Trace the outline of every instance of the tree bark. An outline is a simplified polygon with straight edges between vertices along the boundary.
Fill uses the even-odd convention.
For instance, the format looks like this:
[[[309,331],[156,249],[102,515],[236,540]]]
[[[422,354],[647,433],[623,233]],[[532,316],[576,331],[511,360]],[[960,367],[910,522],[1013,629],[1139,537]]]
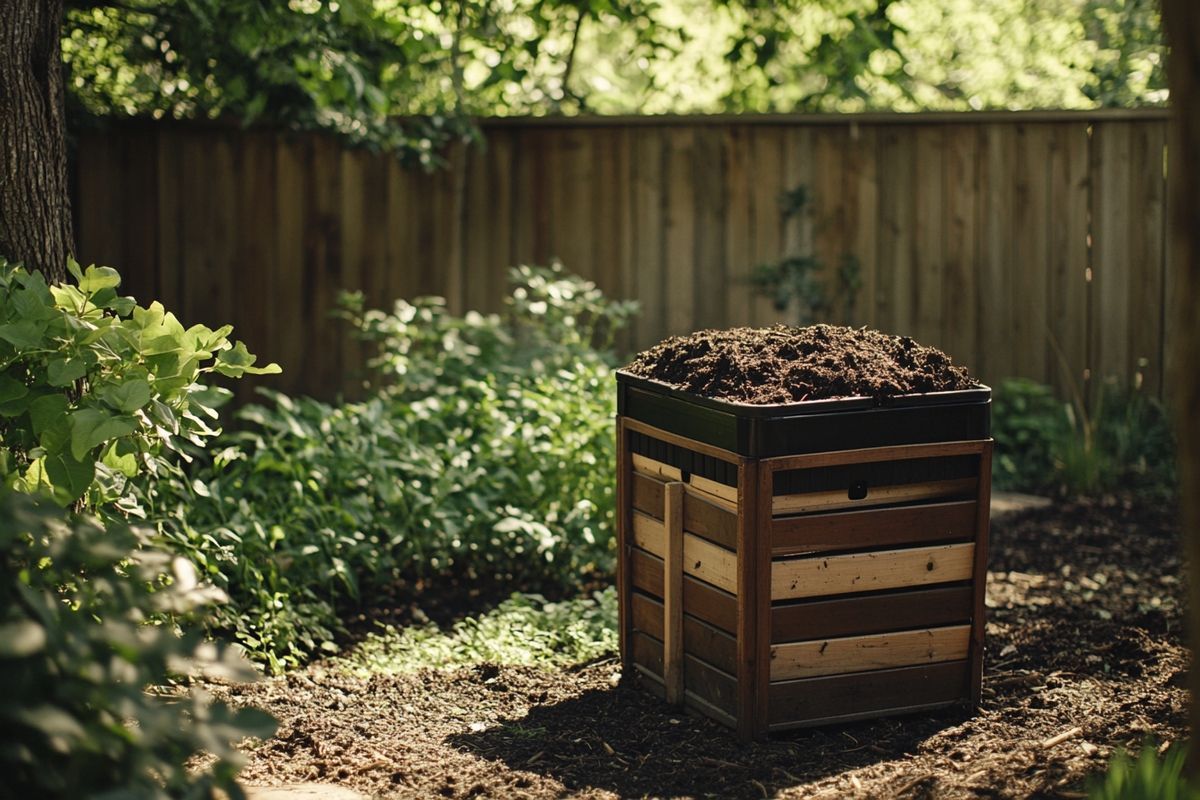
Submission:
[[[60,40],[64,0],[0,0],[0,197],[0,255],[24,262],[27,267],[39,269],[51,280],[64,279],[66,263],[74,248],[67,174],[63,79]]]
[[[1200,7],[1192,0],[1163,0],[1164,26],[1170,50],[1168,69],[1172,127],[1169,148],[1170,201],[1173,207],[1170,242],[1175,282],[1170,311],[1174,320],[1172,387],[1178,449],[1181,513],[1185,555],[1188,565],[1188,634],[1193,663],[1200,648],[1200,317],[1195,306],[1200,297]],[[1190,726],[1193,733],[1192,774],[1200,773],[1200,767],[1195,736],[1200,727],[1200,669],[1194,662],[1189,672]]]

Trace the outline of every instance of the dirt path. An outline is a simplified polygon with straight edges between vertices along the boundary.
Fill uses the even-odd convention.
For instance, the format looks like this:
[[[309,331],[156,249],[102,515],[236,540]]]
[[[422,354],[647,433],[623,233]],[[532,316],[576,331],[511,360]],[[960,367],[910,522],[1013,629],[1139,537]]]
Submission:
[[[1138,746],[1149,734],[1164,742],[1184,736],[1186,652],[1181,643],[1183,589],[1175,528],[1164,510],[1109,503],[1032,510],[994,525],[990,592],[989,652],[983,710],[971,720],[958,711],[793,733],[764,745],[739,746],[722,727],[680,713],[615,682],[615,661],[557,673],[494,666],[356,681],[318,665],[277,680],[229,690],[235,699],[260,704],[282,719],[278,737],[255,750],[244,776],[250,783],[271,784],[320,779],[384,797],[626,797],[659,796],[742,797],[1080,797],[1087,776],[1100,770],[1115,746]]]

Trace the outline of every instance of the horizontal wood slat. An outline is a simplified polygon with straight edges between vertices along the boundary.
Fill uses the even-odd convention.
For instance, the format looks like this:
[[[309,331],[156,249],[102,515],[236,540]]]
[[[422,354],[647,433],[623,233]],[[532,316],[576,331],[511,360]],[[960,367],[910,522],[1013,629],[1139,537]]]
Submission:
[[[935,541],[971,540],[975,535],[977,506],[975,500],[936,504],[776,518],[771,523],[771,546],[775,557],[797,554],[904,545]]]
[[[866,497],[856,500],[849,499],[847,490],[840,490],[775,496],[772,505],[773,515],[801,514],[847,508],[869,507],[888,504],[973,495],[977,492],[978,478],[968,478],[924,483],[869,487]]]
[[[684,680],[686,691],[695,695],[710,704],[732,715],[736,714],[736,697],[737,681],[734,677],[691,655],[685,655],[684,660]]]
[[[704,454],[732,464],[739,464],[745,459],[736,453],[706,443],[693,440],[668,431],[662,430],[639,420],[626,417],[625,423],[628,430],[648,435],[665,442]]]
[[[737,601],[734,595],[685,574],[683,585],[684,607],[687,613],[702,621],[731,634],[736,631],[737,611]],[[656,557],[637,548],[632,548],[630,561],[631,567],[631,582],[634,588],[654,598],[661,597],[663,589],[663,562]]]
[[[859,553],[837,556],[787,559],[773,562],[771,580],[772,600],[781,600],[835,595],[959,581],[970,579],[975,545],[967,543]]]
[[[635,473],[663,481],[682,481],[682,474],[681,470],[673,466],[654,460],[642,455],[634,453],[631,457]]]
[[[886,631],[964,623],[971,620],[973,597],[971,584],[906,590],[832,599],[777,603],[772,606],[772,643],[780,643],[801,640],[881,633]]]
[[[730,634],[693,616],[688,608],[683,619],[683,640],[684,652],[705,661],[730,674],[736,671],[736,639]],[[633,625],[635,629],[642,631],[658,639],[662,639],[665,608],[660,601],[639,592],[634,592],[632,602]]]
[[[776,457],[762,460],[764,465],[770,465],[773,471],[816,468],[849,464],[872,463],[905,459],[930,458],[976,454],[982,452],[984,440],[963,441],[904,445],[836,451],[832,451]]]
[[[874,716],[894,711],[924,708],[966,700],[968,688],[968,662],[952,661],[937,664],[890,669],[849,675],[828,676],[770,683],[769,724],[795,726],[864,715]]]
[[[631,597],[631,603],[632,621],[634,629],[648,634],[659,640],[663,639],[664,623],[664,608],[661,602],[639,591],[633,591]]]
[[[771,681],[862,672],[881,669],[966,659],[970,634],[969,624],[945,627],[779,644],[771,648]]]
[[[634,631],[631,637],[631,644],[633,651],[633,661],[661,679],[663,672],[663,645],[661,641],[639,631]]]
[[[693,488],[708,495],[712,495],[730,504],[736,509],[738,499],[736,487],[727,485],[698,475],[690,475],[688,481]]]
[[[694,535],[685,533],[683,537],[684,570],[686,574],[694,576],[728,592],[735,593],[737,588],[736,577],[737,555]],[[638,512],[633,513],[633,531],[634,543],[640,548],[660,558],[665,556],[666,532],[661,522]]]
[[[736,550],[736,512],[685,485],[684,506],[684,530],[732,550]],[[665,483],[654,478],[641,474],[635,474],[633,478],[633,505],[635,509],[657,520],[662,520]]]

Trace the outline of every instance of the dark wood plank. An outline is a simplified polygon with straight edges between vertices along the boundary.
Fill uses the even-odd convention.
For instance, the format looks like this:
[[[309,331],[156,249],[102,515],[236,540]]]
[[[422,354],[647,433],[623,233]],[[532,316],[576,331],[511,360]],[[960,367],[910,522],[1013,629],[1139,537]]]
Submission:
[[[659,639],[663,639],[664,621],[664,608],[661,602],[639,591],[633,591],[631,599],[632,625],[633,629],[645,632]]]
[[[737,551],[737,514],[689,492],[684,496],[684,529],[689,532],[732,550]]]
[[[956,585],[899,592],[889,592],[846,598],[775,604],[771,611],[771,640],[773,644],[814,639],[835,638],[962,623],[972,620],[975,593],[971,584]]]
[[[663,503],[665,483],[640,473],[634,473],[632,477],[633,505],[635,509],[655,518],[661,520],[663,516]]]
[[[771,547],[774,556],[886,547],[921,543],[967,541],[974,537],[976,526],[977,509],[975,500],[913,506],[870,509],[814,515],[775,518],[771,524]]]
[[[977,525],[978,537],[976,542],[973,584],[974,594],[970,664],[970,695],[972,706],[977,709],[981,701],[986,615],[985,599],[989,542],[991,472],[993,443],[988,441],[981,455],[981,475]]]
[[[969,666],[967,661],[953,661],[938,664],[882,670],[864,673],[776,682],[770,685],[770,724],[775,725],[862,714],[882,714],[890,710],[964,701],[969,697]]]
[[[664,567],[661,559],[636,547],[631,547],[629,560],[630,572],[632,587],[656,597],[661,598],[663,589],[663,579]],[[687,602],[685,581],[685,607]]]
[[[737,597],[685,574],[684,581],[684,605],[685,613],[690,614],[714,626],[732,634],[737,631],[738,609]]]
[[[631,455],[628,446],[628,434],[625,429],[623,417],[617,419],[617,452],[616,456],[617,474],[616,499],[617,506],[617,580],[619,635],[619,650],[624,671],[628,672],[633,663],[629,639],[632,611],[630,602],[634,583],[633,571],[635,567],[633,556],[631,520],[632,516],[630,482],[632,475]]]
[[[666,540],[664,563],[664,678],[668,703],[675,704],[683,701],[683,601],[682,580],[684,575],[683,482],[672,482],[666,486],[666,501],[664,505],[664,525]]]
[[[739,470],[738,491],[738,506],[740,510],[737,533],[737,550],[739,554],[737,576],[737,643],[738,647],[736,716],[738,739],[744,742],[752,741],[757,735],[756,721],[758,701],[756,694],[758,663],[760,656],[757,641],[756,597],[759,583],[756,574],[756,548],[759,495],[759,462],[751,461],[742,464]]]
[[[642,667],[661,679],[663,672],[663,647],[662,642],[640,631],[633,631],[630,638],[633,658],[633,662]]]
[[[738,683],[734,677],[688,654],[684,659],[684,681],[688,692],[694,694],[711,705],[731,715],[735,715],[737,709]]]
[[[643,422],[626,417],[626,427],[630,430],[636,431],[672,444],[699,452],[726,462],[736,464],[743,462],[744,458],[733,452],[666,431],[662,430]]]
[[[776,457],[764,460],[776,471],[815,468],[856,463],[868,463],[906,459],[927,458],[975,454],[980,452],[983,444],[979,441],[959,441],[918,444],[900,445],[839,451],[832,451]]]
[[[737,661],[736,639],[731,635],[687,613],[683,618],[683,642],[684,652],[731,674],[735,672]],[[632,595],[633,618],[633,628],[661,640],[664,628],[664,607],[661,602],[636,590]]]
[[[770,524],[773,514],[773,496],[775,481],[775,471],[771,465],[759,463],[754,499],[751,504],[755,511],[754,522],[756,533],[753,549],[747,551],[743,559],[754,562],[755,584],[752,607],[755,615],[754,642],[756,656],[755,675],[755,704],[753,730],[756,739],[762,740],[767,738],[770,700],[769,693],[771,658],[771,612],[773,588]]]

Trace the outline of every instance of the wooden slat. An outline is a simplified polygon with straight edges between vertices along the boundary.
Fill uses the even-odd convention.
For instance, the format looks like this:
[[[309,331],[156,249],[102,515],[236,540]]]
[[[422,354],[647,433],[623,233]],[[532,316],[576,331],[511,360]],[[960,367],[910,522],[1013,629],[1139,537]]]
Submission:
[[[736,550],[736,514],[724,506],[712,501],[706,494],[685,489],[683,501],[684,530],[732,550]],[[633,505],[635,509],[659,520],[662,514],[665,483],[640,473],[633,476]]]
[[[733,635],[695,617],[692,613],[703,609],[687,608],[683,618],[683,648],[685,652],[731,674],[736,670],[736,640]],[[661,641],[664,629],[664,606],[660,601],[640,592],[633,592],[633,627]],[[695,580],[691,583],[699,585]]]
[[[973,570],[973,608],[970,665],[970,693],[973,706],[978,708],[982,698],[982,687],[984,647],[986,628],[986,606],[985,601],[988,563],[991,483],[992,445],[990,441],[981,456],[980,473],[982,478],[977,506],[977,539],[975,547]]]
[[[975,301],[978,294],[977,280],[978,266],[975,259],[979,219],[978,214],[977,136],[974,126],[966,125],[945,126],[943,133],[944,157],[941,215],[943,273],[941,346],[958,364],[973,365],[977,363],[978,353],[977,327],[975,323]]]
[[[1060,210],[1049,208],[1049,129],[1042,124],[1016,126],[1016,162],[1013,166],[1017,201],[1012,210],[1014,229],[1020,232],[1012,240],[1013,260],[1009,268],[1013,271],[1012,305],[1020,311],[1013,315],[1013,327],[1008,333],[1009,346],[1022,373],[1043,382],[1049,381],[1055,371],[1046,359],[1049,350],[1047,338],[1049,311],[1047,304],[1049,274],[1049,228],[1059,225]]]
[[[979,359],[973,366],[976,373],[985,381],[995,382],[1021,373],[1015,359],[1010,339],[1020,305],[1014,296],[1013,245],[1020,233],[1013,229],[1012,219],[1015,202],[1014,166],[1016,157],[1016,140],[1014,126],[994,124],[980,127],[979,179],[980,183],[979,207],[980,233],[978,241],[979,293],[976,302],[977,325],[979,332]]]
[[[666,485],[663,526],[665,535],[664,578],[664,679],[667,701],[671,703],[681,702],[683,691],[683,600],[682,583],[684,572],[683,483],[673,482]]]
[[[659,598],[661,598],[663,591],[663,560],[635,547],[631,549],[629,560],[630,565],[631,587]],[[685,589],[685,603],[687,603],[686,588]]]
[[[770,722],[773,729],[819,723],[836,719],[850,719],[946,705],[966,700],[968,689],[968,667],[966,661],[952,661],[937,664],[890,669],[864,673],[801,679],[772,683],[770,687]]]
[[[923,128],[916,131],[915,193],[913,199],[915,222],[913,233],[915,314],[913,327],[905,330],[923,343],[953,352],[945,341],[942,321],[944,292],[946,284],[944,253],[945,198],[943,168],[947,160],[944,136],[946,130],[945,126],[937,128]]]
[[[736,634],[737,644],[737,668],[735,673],[738,683],[736,714],[738,738],[744,742],[755,738],[759,733],[758,713],[759,697],[758,667],[762,654],[758,645],[758,609],[759,581],[756,572],[757,563],[758,515],[760,484],[760,462],[750,461],[742,464],[738,471],[739,499],[740,513],[737,532],[739,563],[737,578]]]
[[[663,649],[662,642],[640,631],[634,631],[631,636],[631,643],[634,663],[644,668],[661,679],[663,674]]]
[[[642,475],[664,481],[681,481],[682,473],[678,468],[663,463],[642,455],[634,453],[632,457],[632,464],[635,472]]]
[[[910,459],[933,458],[978,454],[984,445],[981,440],[943,442],[880,447],[838,451],[832,451],[776,457],[763,460],[777,472],[800,469],[809,469],[850,464],[861,464]]]
[[[736,715],[737,707],[736,703],[737,683],[736,678],[688,654],[684,659],[684,678],[688,691],[715,707],[720,709],[731,715]]]
[[[976,501],[970,500],[926,505],[839,512],[835,513],[776,518],[771,521],[771,546],[774,557],[840,550],[851,550],[872,547],[892,547],[936,541],[947,542],[972,539],[976,528]]]
[[[740,485],[746,492],[740,499],[741,505],[753,509],[753,515],[748,517],[755,530],[752,545],[741,552],[743,561],[752,562],[753,595],[746,603],[753,611],[753,651],[754,655],[753,684],[754,705],[752,730],[755,738],[761,740],[767,737],[769,709],[770,649],[772,590],[772,568],[769,521],[771,517],[771,499],[776,477],[770,465],[759,464],[757,470],[742,471]]]
[[[639,299],[641,312],[635,319],[637,348],[646,347],[666,337],[667,329],[664,254],[665,227],[663,210],[664,142],[662,131],[654,129],[645,129],[634,132],[632,198],[634,231],[633,236],[633,255],[637,279],[635,296]]]
[[[616,495],[617,511],[616,515],[617,559],[617,584],[619,651],[624,669],[628,670],[632,663],[632,651],[629,636],[633,624],[632,607],[631,603],[638,562],[634,553],[632,530],[631,482],[633,475],[628,438],[623,419],[617,418],[616,464],[617,478]],[[643,581],[649,579],[643,565]],[[661,588],[661,570],[657,582]]]
[[[665,442],[701,453],[729,463],[736,464],[740,463],[746,459],[736,453],[706,443],[693,440],[655,427],[636,419],[626,418],[626,425],[629,430],[645,434]]]
[[[974,545],[968,543],[850,554],[839,556],[790,559],[772,562],[772,595],[774,600],[827,596],[967,580],[972,576]]]
[[[871,594],[862,596],[782,603],[775,603],[771,610],[771,642],[778,643],[810,639],[864,635],[912,628],[941,626],[971,621],[974,607],[974,590],[970,583],[930,588]]]
[[[704,715],[728,727],[736,729],[737,725],[736,716],[707,702],[691,691],[685,691],[685,705],[694,709]]]
[[[687,613],[731,634],[735,634],[737,630],[738,605],[736,596],[691,577],[684,575],[684,607]]]
[[[691,475],[688,482],[694,489],[717,498],[731,504],[736,508],[737,500],[737,488],[697,475]]]
[[[665,482],[640,473],[636,473],[632,475],[633,507],[645,514],[660,519],[662,514]]]
[[[667,334],[682,335],[694,331],[696,266],[695,261],[695,197],[694,132],[689,128],[677,128],[666,131],[667,151],[664,184],[666,192],[665,247],[664,262],[659,266],[665,270]]]
[[[849,499],[847,490],[840,490],[775,496],[773,502],[774,515],[799,514],[846,508],[864,507],[975,494],[978,482],[976,477],[968,478],[923,483],[868,487],[868,496],[857,500]]]
[[[1069,398],[1071,381],[1082,387],[1088,365],[1087,344],[1090,283],[1087,278],[1090,257],[1088,244],[1089,190],[1088,170],[1089,140],[1087,131],[1071,125],[1059,124],[1054,126],[1050,150],[1049,205],[1053,221],[1049,228],[1049,277],[1047,307],[1053,310],[1048,319],[1051,374],[1059,397]]]
[[[736,554],[692,534],[683,534],[684,572],[712,584],[717,587],[731,593],[737,592],[736,572],[738,559]],[[666,558],[667,539],[663,523],[638,512],[634,512],[632,529],[634,545],[662,559]]]
[[[1132,269],[1128,223],[1132,184],[1130,150],[1133,124],[1125,122],[1107,122],[1094,126],[1092,142],[1093,218],[1093,276],[1090,348],[1093,385],[1111,376],[1124,380],[1128,379],[1130,338],[1129,295],[1130,273]]]
[[[970,625],[958,625],[948,627],[902,631],[868,635],[777,644],[771,648],[771,681],[870,671],[880,669],[966,659],[970,641]]]
[[[657,639],[662,640],[664,632],[664,608],[661,602],[639,591],[633,591],[631,597],[631,613],[633,629],[644,632]]]

